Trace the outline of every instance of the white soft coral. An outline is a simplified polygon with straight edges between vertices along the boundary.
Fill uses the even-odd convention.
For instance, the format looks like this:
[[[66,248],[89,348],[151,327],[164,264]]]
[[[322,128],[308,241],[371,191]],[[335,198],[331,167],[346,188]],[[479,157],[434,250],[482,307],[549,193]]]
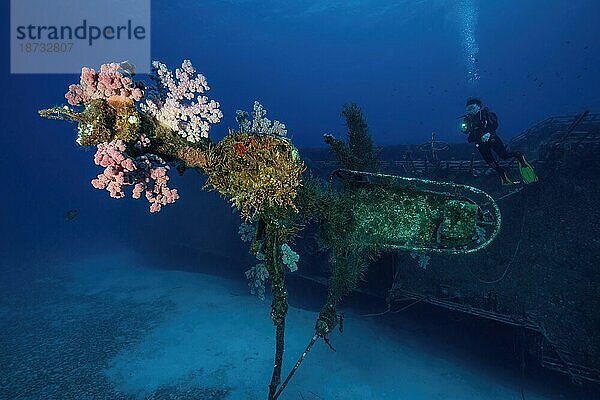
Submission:
[[[152,115],[160,122],[168,126],[190,142],[198,142],[203,138],[207,138],[210,125],[220,122],[223,115],[219,108],[220,104],[214,100],[210,100],[202,94],[210,89],[205,77],[201,74],[197,74],[195,69],[189,60],[184,60],[181,67],[175,70],[175,75],[163,64],[157,61],[153,61],[153,66],[158,79],[165,90],[159,91],[165,94],[164,98],[156,96],[147,100],[140,107],[146,112]]]

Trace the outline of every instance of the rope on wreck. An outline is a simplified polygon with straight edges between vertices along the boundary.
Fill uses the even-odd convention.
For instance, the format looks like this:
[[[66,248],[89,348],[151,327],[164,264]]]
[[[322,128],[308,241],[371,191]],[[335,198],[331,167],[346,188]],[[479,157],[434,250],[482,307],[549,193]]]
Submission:
[[[470,270],[471,274],[481,283],[486,284],[494,284],[498,283],[503,280],[506,276],[510,268],[513,264],[519,251],[520,246],[522,242],[524,230],[525,223],[526,209],[526,194],[527,193],[523,192],[523,202],[520,229],[519,239],[516,246],[511,258],[500,277],[496,279],[491,281],[487,281],[482,279],[477,276]],[[513,191],[499,199],[498,200],[518,192],[519,191]]]
[[[273,398],[275,400],[279,397],[303,361],[310,351],[314,344],[315,344],[319,337],[316,333],[311,339],[305,350],[300,357],[288,375],[275,394]]]

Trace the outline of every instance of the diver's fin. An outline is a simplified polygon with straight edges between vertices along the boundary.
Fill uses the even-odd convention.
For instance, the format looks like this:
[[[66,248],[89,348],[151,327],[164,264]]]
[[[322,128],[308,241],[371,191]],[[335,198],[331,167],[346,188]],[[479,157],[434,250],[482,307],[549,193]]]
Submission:
[[[538,178],[533,168],[527,161],[523,155],[519,161],[519,170],[522,180],[524,184],[530,184],[538,181]]]

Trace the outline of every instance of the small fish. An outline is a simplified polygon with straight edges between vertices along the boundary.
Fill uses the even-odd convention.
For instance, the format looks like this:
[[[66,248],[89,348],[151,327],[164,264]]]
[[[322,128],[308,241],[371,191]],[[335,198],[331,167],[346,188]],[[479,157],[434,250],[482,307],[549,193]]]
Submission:
[[[64,219],[67,221],[71,221],[76,218],[78,211],[79,210],[74,209],[67,211],[64,215]]]
[[[136,74],[135,67],[134,65],[127,60],[126,60],[119,63],[119,67],[117,71],[122,74],[128,76],[132,77]]]

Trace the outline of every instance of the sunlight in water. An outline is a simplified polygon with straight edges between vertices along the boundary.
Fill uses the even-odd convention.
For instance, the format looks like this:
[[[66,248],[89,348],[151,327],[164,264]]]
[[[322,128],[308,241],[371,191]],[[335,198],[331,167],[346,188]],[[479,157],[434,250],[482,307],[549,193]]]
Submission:
[[[467,78],[470,83],[475,85],[480,78],[478,63],[478,59],[479,47],[476,35],[476,28],[478,20],[478,9],[477,0],[460,0],[458,8],[459,21],[461,25],[461,30],[464,56],[467,72]]]

